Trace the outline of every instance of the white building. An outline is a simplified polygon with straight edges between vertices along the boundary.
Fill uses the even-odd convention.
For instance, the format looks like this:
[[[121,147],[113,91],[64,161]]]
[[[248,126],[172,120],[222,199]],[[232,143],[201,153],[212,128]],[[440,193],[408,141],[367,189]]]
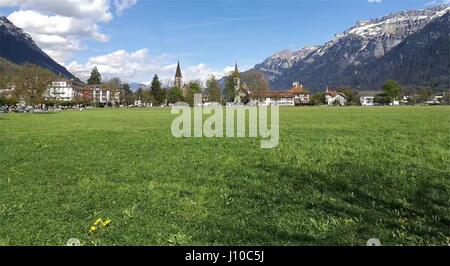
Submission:
[[[360,91],[359,94],[360,98],[360,102],[362,106],[373,106],[374,104],[374,100],[375,96],[384,93],[381,91]]]
[[[261,105],[266,106],[270,105],[289,106],[294,106],[295,104],[293,96],[289,95],[286,95],[288,94],[284,92],[280,92],[268,91],[270,92],[266,92],[257,94],[252,94],[250,104],[255,105]]]
[[[330,91],[327,87],[325,94],[326,101],[328,105],[338,105],[343,106],[347,104],[347,96],[343,93],[331,90]]]
[[[89,85],[84,88],[92,92],[91,93],[92,101],[97,103],[108,104],[116,103],[120,102],[120,91],[115,89],[111,89],[103,87],[100,85]]]
[[[75,95],[74,90],[72,84],[72,82],[64,80],[62,80],[58,81],[52,82],[51,86],[48,88],[47,92],[46,99],[49,99],[61,101],[71,101],[74,99]]]
[[[303,86],[299,82],[294,82],[292,88],[287,91],[271,91],[251,94],[251,104],[269,105],[290,106],[303,105],[308,104],[310,99],[309,94]]]
[[[446,102],[446,96],[448,100],[448,93],[444,92],[442,92],[442,93],[434,95],[432,99],[433,102],[434,100],[434,104],[445,104]]]

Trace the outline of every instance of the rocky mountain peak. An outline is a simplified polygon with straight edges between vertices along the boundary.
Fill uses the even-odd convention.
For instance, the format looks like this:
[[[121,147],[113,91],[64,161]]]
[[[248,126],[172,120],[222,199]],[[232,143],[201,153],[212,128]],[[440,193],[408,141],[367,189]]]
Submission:
[[[400,30],[407,28],[409,34],[413,33],[422,28],[423,25],[428,23],[433,19],[442,15],[450,10],[450,7],[445,5],[428,9],[420,10],[405,11],[394,13],[378,18],[371,20],[359,22],[341,35],[342,36],[353,34],[368,38],[375,37],[386,34],[395,34]]]
[[[437,19],[450,12],[450,6],[443,5],[426,9],[397,12],[378,18],[358,22],[344,32],[337,34],[329,41],[320,46],[307,47],[296,51],[284,50],[268,58],[260,64],[255,65],[255,69],[261,71],[273,89],[285,89],[296,80],[316,89],[343,79],[341,74],[350,67],[357,73],[359,68],[366,66],[383,57],[395,48],[406,41],[409,37],[421,31],[428,25]]]
[[[309,55],[321,46],[310,46],[294,51],[289,49],[283,50],[275,54],[268,58],[262,63],[256,66],[257,69],[267,73],[266,77],[270,80],[274,79],[278,75],[280,74],[283,69],[287,69],[291,67],[300,61],[304,59]]]
[[[17,27],[9,20],[5,17],[4,16],[0,16],[0,28],[2,28],[8,32],[9,34],[14,36],[19,39],[21,39],[26,42],[30,42],[34,44],[35,44],[31,36],[22,29]]]

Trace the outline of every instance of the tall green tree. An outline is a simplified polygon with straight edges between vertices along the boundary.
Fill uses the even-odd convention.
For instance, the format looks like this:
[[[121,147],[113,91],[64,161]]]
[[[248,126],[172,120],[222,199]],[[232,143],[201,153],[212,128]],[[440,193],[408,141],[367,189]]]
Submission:
[[[167,99],[168,103],[175,103],[183,101],[183,94],[181,90],[178,86],[173,86],[175,87],[170,88],[167,93]]]
[[[224,100],[227,102],[233,102],[234,100],[235,95],[234,82],[234,77],[233,73],[229,73],[231,74],[225,77],[225,78],[223,94]]]
[[[191,106],[195,105],[194,104],[194,95],[197,94],[201,93],[202,90],[200,85],[198,82],[192,81],[190,82],[189,82],[186,94],[185,101]]]
[[[122,86],[122,93],[123,95],[122,100],[125,105],[130,105],[134,103],[134,96],[132,91],[128,83],[124,83]]]
[[[101,84],[102,80],[101,75],[98,70],[96,66],[92,69],[90,78],[88,80],[88,84],[90,85],[94,85]]]
[[[141,102],[144,96],[144,90],[142,87],[140,88],[134,93],[136,100],[141,100]]]
[[[221,101],[221,95],[220,86],[218,81],[213,74],[210,79],[207,80],[207,85],[206,92],[207,96],[209,99],[211,101],[220,103]]]
[[[165,92],[162,88],[161,83],[159,80],[158,76],[155,74],[151,83],[150,92],[152,96],[154,105],[156,106],[160,106],[161,105],[165,102],[165,98],[166,96]]]
[[[383,90],[385,94],[389,97],[393,99],[398,99],[402,91],[402,89],[400,85],[394,80],[387,80],[383,86]]]

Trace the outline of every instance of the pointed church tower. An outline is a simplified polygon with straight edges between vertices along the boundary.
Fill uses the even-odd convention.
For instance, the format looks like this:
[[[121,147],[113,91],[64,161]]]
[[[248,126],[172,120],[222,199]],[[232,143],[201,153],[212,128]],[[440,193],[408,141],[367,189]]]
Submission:
[[[234,88],[235,94],[234,103],[241,103],[240,85],[240,75],[237,64],[237,60],[235,64],[235,69],[233,73],[234,84]]]
[[[240,87],[240,75],[237,64],[237,60],[235,64],[235,69],[233,74],[234,82],[234,89],[236,93],[237,93]]]
[[[175,74],[174,85],[179,88],[182,89],[182,81],[183,75],[182,77],[181,69],[179,61],[178,60],[176,72]]]

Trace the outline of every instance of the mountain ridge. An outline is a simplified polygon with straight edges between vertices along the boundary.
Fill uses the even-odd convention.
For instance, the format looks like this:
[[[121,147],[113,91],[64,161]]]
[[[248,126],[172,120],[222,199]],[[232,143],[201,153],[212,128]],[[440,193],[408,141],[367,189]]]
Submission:
[[[29,63],[37,65],[47,69],[59,75],[60,74],[70,79],[79,81],[79,79],[62,66],[55,61],[40,48],[36,44],[30,35],[22,29],[17,27],[4,16],[0,16],[0,57],[1,57],[13,63],[21,65],[22,64]]]
[[[253,68],[261,72],[268,81],[272,89],[279,90],[289,88],[293,81],[298,81],[315,91],[321,90],[328,86],[354,86],[359,89],[372,89],[380,86],[379,82],[370,82],[370,78],[359,81],[357,76],[352,75],[368,65],[373,65],[378,59],[382,58],[394,48],[402,43],[410,36],[423,30],[428,24],[450,12],[450,6],[444,5],[436,7],[420,10],[401,11],[367,21],[360,21],[342,33],[336,34],[334,38],[315,48],[300,60],[296,60],[287,53],[282,51],[271,56]],[[406,85],[417,85],[408,83],[408,79],[399,80]],[[292,55],[303,50],[299,50],[291,52]],[[436,84],[441,87],[447,84]],[[280,56],[281,52],[285,57]]]

